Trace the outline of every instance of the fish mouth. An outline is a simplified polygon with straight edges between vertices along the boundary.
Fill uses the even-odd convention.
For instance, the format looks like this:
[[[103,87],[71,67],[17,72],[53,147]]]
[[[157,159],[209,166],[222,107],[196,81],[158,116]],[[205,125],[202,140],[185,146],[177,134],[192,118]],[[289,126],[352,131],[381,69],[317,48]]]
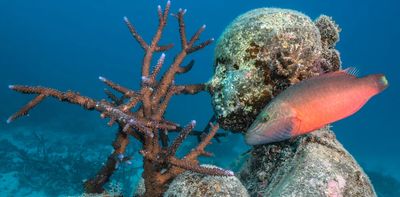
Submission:
[[[260,137],[258,134],[252,135],[250,135],[246,134],[245,139],[246,144],[254,146],[254,145],[258,145],[263,143],[259,141]]]
[[[263,130],[265,129],[263,124],[259,122],[254,122],[251,126],[246,133],[245,138],[245,140],[246,144],[251,145],[258,145],[268,143],[265,139],[269,139],[264,135],[263,134]]]
[[[246,145],[247,144],[252,146],[264,144],[268,144],[274,142],[267,136],[262,133],[252,133],[250,134],[246,133],[245,138]]]

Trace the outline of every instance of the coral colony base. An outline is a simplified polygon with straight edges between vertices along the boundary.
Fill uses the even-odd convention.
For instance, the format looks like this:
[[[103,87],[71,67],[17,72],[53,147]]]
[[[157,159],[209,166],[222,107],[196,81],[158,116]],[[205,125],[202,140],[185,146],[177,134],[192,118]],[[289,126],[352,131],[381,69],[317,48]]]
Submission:
[[[161,196],[166,190],[169,183],[178,175],[187,170],[204,174],[226,176],[233,176],[233,172],[215,167],[200,167],[197,157],[202,156],[209,156],[213,154],[204,150],[213,138],[217,136],[218,125],[210,124],[210,129],[208,133],[197,132],[193,131],[196,121],[192,121],[184,127],[180,127],[179,124],[164,119],[164,115],[172,95],[185,94],[194,94],[205,90],[205,84],[183,85],[177,85],[174,81],[175,76],[190,71],[194,63],[192,60],[186,67],[181,65],[186,56],[208,46],[214,39],[209,39],[197,45],[195,43],[205,29],[205,24],[188,40],[186,36],[186,29],[184,21],[185,10],[180,9],[176,14],[171,14],[178,20],[181,49],[167,71],[162,75],[160,80],[156,79],[164,62],[166,55],[162,53],[157,63],[151,71],[150,67],[151,61],[156,52],[164,52],[172,48],[172,44],[160,47],[159,43],[170,12],[170,1],[168,1],[164,10],[158,5],[158,13],[159,23],[157,31],[149,44],[139,34],[126,17],[124,19],[132,35],[145,51],[142,67],[141,90],[135,91],[117,84],[103,77],[98,79],[123,96],[119,97],[106,89],[106,94],[111,101],[97,100],[81,95],[77,92],[69,91],[63,92],[49,88],[37,86],[10,85],[9,88],[20,93],[36,95],[33,99],[6,121],[9,123],[20,117],[28,114],[28,112],[48,97],[53,97],[61,101],[79,105],[87,110],[94,110],[100,112],[102,118],[110,118],[109,125],[118,124],[119,128],[113,143],[114,150],[105,163],[94,177],[87,180],[84,184],[85,193],[101,193],[106,192],[103,187],[108,182],[119,162],[126,162],[131,159],[124,154],[131,137],[143,144],[140,152],[143,156],[144,171],[142,175],[145,185],[145,196]],[[201,141],[198,145],[182,158],[175,157],[179,147],[189,134],[200,136]],[[168,140],[168,132],[179,132],[178,137],[170,144]]]

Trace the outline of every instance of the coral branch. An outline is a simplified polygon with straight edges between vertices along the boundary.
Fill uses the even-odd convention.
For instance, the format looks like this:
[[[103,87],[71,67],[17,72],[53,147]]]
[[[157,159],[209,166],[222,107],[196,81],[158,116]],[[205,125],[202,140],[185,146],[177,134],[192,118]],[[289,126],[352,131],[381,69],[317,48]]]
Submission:
[[[105,78],[100,76],[99,79],[107,85],[113,89],[119,92],[123,95],[128,98],[137,97],[141,96],[140,95],[134,91],[124,87]]]
[[[165,55],[166,57],[165,53],[162,53],[162,54],[158,60],[158,61],[152,72],[151,76],[148,78],[148,82],[150,86],[155,86],[156,80],[156,78],[160,71],[162,66],[163,65],[165,60]]]
[[[144,40],[138,33],[127,17],[124,17],[124,20],[129,29],[129,31],[130,31],[132,35],[143,49],[146,50],[150,47],[148,45]]]
[[[181,52],[175,57],[174,61],[169,70],[165,73],[160,82],[156,91],[155,92],[152,103],[157,104],[162,98],[166,93],[167,89],[170,85],[176,73],[182,72],[182,68],[179,66],[181,65],[184,58],[186,57],[187,53],[187,49],[191,49],[193,45],[196,40],[198,40],[201,34],[204,30],[205,29],[205,25],[203,25],[192,37],[189,43],[184,47],[183,47]],[[196,48],[195,51],[200,49],[203,48],[209,44],[203,44],[201,48]],[[181,36],[181,41],[182,39],[186,40],[186,36],[182,38],[182,33]],[[182,11],[175,16],[178,16],[178,20],[180,19],[179,15]],[[183,28],[184,30],[184,25],[183,27],[179,26],[179,28]],[[185,31],[183,30],[179,30],[183,32]],[[210,39],[211,41],[214,39]],[[208,43],[207,40],[206,43]]]
[[[125,150],[129,142],[129,138],[126,134],[122,132],[118,132],[115,140],[113,143],[114,152],[108,157],[107,161],[105,164],[93,178],[86,181],[85,180],[84,187],[86,192],[91,193],[101,193],[104,191],[103,187],[108,181],[113,173],[116,169],[118,155],[126,153],[125,152]]]
[[[186,159],[191,160],[195,159],[196,158],[200,155],[205,152],[204,149],[210,142],[211,140],[217,132],[219,128],[218,124],[214,126],[211,122],[210,125],[211,129],[210,131],[207,135],[207,136],[203,138],[199,145],[189,153],[186,157]]]
[[[192,120],[180,133],[178,137],[175,140],[171,146],[169,148],[166,157],[170,157],[175,155],[178,148],[186,137],[187,137],[195,126],[196,125],[196,121],[194,120]]]
[[[75,93],[70,91],[65,92],[61,92],[57,90],[49,88],[39,87],[41,86],[34,87],[30,86],[12,85],[9,89],[26,94],[37,94],[38,96],[27,104],[20,110],[10,117],[6,122],[10,122],[20,117],[25,115],[45,98],[49,96],[56,98],[62,101],[80,105],[84,108],[89,110],[93,110],[97,102],[92,99],[79,95],[79,93]]]
[[[192,149],[192,151],[181,159],[177,159],[176,157],[167,157],[167,162],[174,166],[164,174],[160,176],[160,182],[165,183],[172,179],[179,174],[186,170],[189,170],[197,172],[202,173],[213,175],[233,176],[233,172],[227,170],[219,169],[213,168],[215,169],[204,169],[204,167],[199,166],[198,163],[197,157],[201,155],[206,156],[211,156],[212,154],[203,149],[209,144],[211,140],[216,134],[218,130],[219,126],[215,124],[215,126],[210,123],[211,130],[202,140],[196,148]],[[145,154],[143,155],[147,158],[155,162],[162,162],[154,158],[154,156],[150,156]]]
[[[146,53],[143,61],[142,70],[142,76],[146,76],[146,78],[149,74],[149,69],[153,53],[158,47],[158,43],[161,38],[162,33],[165,26],[166,26],[167,20],[166,21],[170,8],[170,1],[168,1],[165,8],[164,12],[162,16],[162,20],[159,20],[159,24],[156,33],[153,38],[151,44],[147,49],[146,47]]]
[[[172,44],[167,44],[169,45],[161,46],[157,46],[155,49],[156,52],[164,52],[172,48],[173,48],[174,45]]]
[[[173,15],[174,16],[178,19],[179,29],[180,36],[181,40],[181,46],[182,48],[186,48],[187,44],[187,40],[186,36],[185,25],[183,18],[183,17],[186,12],[186,10],[179,9],[178,13]]]
[[[166,95],[162,102],[161,102],[159,106],[155,106],[158,107],[154,111],[152,118],[155,119],[159,119],[164,114],[167,107],[169,103],[169,102],[173,95],[177,93],[182,91],[183,87],[176,87],[173,83]]]
[[[160,121],[150,120],[136,116],[129,115],[118,108],[116,108],[104,101],[100,101],[102,102],[97,102],[95,106],[96,110],[103,112],[108,116],[114,118],[122,124],[127,125],[130,127],[134,127],[140,129],[146,128],[153,129],[165,129],[172,130],[176,129],[177,125],[170,122],[166,122]]]
[[[187,46],[187,48],[191,48],[194,44],[199,38],[202,32],[205,30],[206,26],[207,25],[203,25],[203,26],[199,28],[197,32],[193,35],[189,42]]]
[[[142,68],[140,90],[134,91],[118,84],[103,77],[98,77],[101,81],[121,95],[117,95],[107,89],[103,90],[111,101],[102,100],[98,101],[71,91],[63,92],[50,88],[27,86],[10,86],[10,89],[26,94],[32,94],[37,96],[9,118],[7,123],[25,115],[47,97],[53,97],[61,101],[80,105],[85,109],[99,111],[102,118],[110,118],[108,125],[118,124],[119,128],[113,144],[114,150],[112,154],[108,156],[106,163],[102,166],[95,176],[84,183],[86,193],[102,193],[104,185],[108,182],[119,163],[130,159],[124,156],[126,147],[129,143],[129,136],[132,136],[142,144],[143,164],[144,171],[142,175],[145,180],[146,196],[162,196],[168,183],[180,173],[186,170],[190,170],[201,173],[215,175],[232,176],[232,172],[217,168],[208,168],[200,166],[198,160],[198,156],[213,156],[204,150],[213,138],[217,139],[227,134],[217,133],[218,125],[208,127],[202,132],[193,130],[195,126],[195,120],[182,128],[176,123],[166,120],[164,116],[172,96],[179,94],[195,94],[206,89],[206,84],[175,85],[175,78],[177,74],[183,74],[189,72],[195,63],[192,59],[185,67],[181,65],[188,54],[195,52],[209,45],[214,39],[210,39],[198,45],[194,45],[206,27],[202,26],[188,41],[187,39],[184,18],[186,11],[181,9],[174,15],[178,21],[179,34],[181,42],[181,49],[166,72],[159,76],[162,67],[166,56],[163,52],[150,72],[150,67],[155,52],[165,51],[173,47],[172,43],[161,47],[159,43],[166,23],[170,8],[170,1],[168,1],[163,11],[160,5],[157,10],[159,21],[158,27],[151,41],[147,42],[140,36],[135,28],[126,17],[124,19],[129,31],[144,51],[144,56],[142,62]],[[196,136],[201,141],[197,146],[181,159],[176,156],[177,151],[189,134]],[[169,145],[168,131],[175,132],[180,132],[177,138]]]
[[[199,143],[200,142],[201,142],[204,137],[205,137],[208,132],[208,128],[207,130],[200,131],[192,130],[189,134],[190,136],[194,136],[197,137]],[[225,137],[229,134],[225,133],[217,133],[214,135],[214,139],[218,142],[221,142],[219,138],[224,137]],[[178,126],[176,130],[171,130],[168,132],[180,132],[185,128],[179,127]]]
[[[169,138],[168,137],[168,130],[163,130],[163,132],[162,130],[160,134],[160,138],[162,145],[163,149],[164,148],[168,147]]]
[[[204,84],[192,84],[194,85],[177,86],[176,86],[180,91],[175,94],[196,94],[202,91],[206,90],[206,85]]]
[[[108,98],[117,106],[122,104],[123,102],[124,97],[119,98],[110,91],[108,89],[104,89],[104,91]]]
[[[130,110],[136,106],[140,100],[140,98],[138,97],[134,97],[132,98],[125,104],[120,106],[120,109],[124,112],[126,112]]]
[[[20,117],[27,115],[29,111],[37,105],[42,101],[43,101],[46,96],[47,95],[41,94],[37,96],[17,112],[10,117],[8,118],[7,123],[9,123]]]
[[[208,40],[207,40],[196,46],[194,46],[186,50],[187,53],[190,54],[204,48],[205,47],[212,43],[215,40],[212,38]]]
[[[185,66],[181,66],[178,70],[177,73],[182,74],[189,72],[192,68],[195,62],[196,61],[192,60]]]

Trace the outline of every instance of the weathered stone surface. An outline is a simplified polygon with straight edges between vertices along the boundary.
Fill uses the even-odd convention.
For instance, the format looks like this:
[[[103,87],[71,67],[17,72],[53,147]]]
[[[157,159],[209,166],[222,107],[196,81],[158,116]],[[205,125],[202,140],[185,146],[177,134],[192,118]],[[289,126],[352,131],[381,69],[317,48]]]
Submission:
[[[245,13],[237,17],[225,30],[216,43],[214,62],[215,72],[208,85],[212,98],[212,102],[217,119],[222,128],[235,132],[245,132],[263,107],[275,96],[289,86],[302,80],[327,72],[338,70],[341,62],[338,51],[334,47],[339,38],[339,28],[328,16],[321,16],[315,23],[307,16],[294,10],[271,8],[260,8]]]
[[[205,197],[203,196],[212,197],[245,197],[249,196],[245,187],[241,183],[237,177],[233,176],[214,176],[201,174],[189,171],[187,171],[177,176],[171,184],[170,184],[168,189],[164,195],[166,197],[186,197],[190,196],[197,197]],[[208,166],[213,167],[217,167],[210,165],[201,165],[206,167]]]
[[[301,137],[288,141],[266,145],[255,146],[251,152],[249,158],[240,171],[239,178],[248,190],[250,196],[277,196],[281,197],[314,196],[344,197],[348,196],[355,197],[363,197],[376,196],[375,192],[367,176],[362,169],[353,158],[336,139],[334,133],[327,128],[324,128]]]

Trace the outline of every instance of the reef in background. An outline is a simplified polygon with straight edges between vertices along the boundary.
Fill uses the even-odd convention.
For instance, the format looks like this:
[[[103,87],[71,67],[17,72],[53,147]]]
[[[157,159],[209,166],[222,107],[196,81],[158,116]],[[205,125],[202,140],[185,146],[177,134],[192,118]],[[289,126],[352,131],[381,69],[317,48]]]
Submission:
[[[214,61],[215,71],[214,75],[208,84],[209,90],[212,95],[212,102],[217,120],[223,128],[235,132],[245,132],[263,107],[274,97],[289,86],[302,80],[324,73],[338,70],[341,65],[338,51],[334,48],[339,39],[339,27],[328,17],[323,15],[314,22],[306,15],[293,10],[269,8],[260,8],[248,12],[236,18],[225,30],[218,40],[216,45]]]

